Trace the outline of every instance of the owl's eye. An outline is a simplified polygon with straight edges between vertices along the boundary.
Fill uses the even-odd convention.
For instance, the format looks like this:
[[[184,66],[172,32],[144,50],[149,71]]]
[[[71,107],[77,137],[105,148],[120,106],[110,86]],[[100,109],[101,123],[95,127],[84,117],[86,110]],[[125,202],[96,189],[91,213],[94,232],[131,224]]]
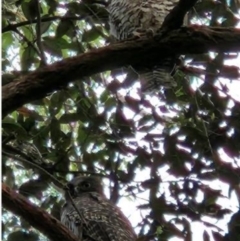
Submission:
[[[90,188],[91,186],[91,184],[87,182],[83,182],[81,185],[81,188],[84,190],[86,190]]]

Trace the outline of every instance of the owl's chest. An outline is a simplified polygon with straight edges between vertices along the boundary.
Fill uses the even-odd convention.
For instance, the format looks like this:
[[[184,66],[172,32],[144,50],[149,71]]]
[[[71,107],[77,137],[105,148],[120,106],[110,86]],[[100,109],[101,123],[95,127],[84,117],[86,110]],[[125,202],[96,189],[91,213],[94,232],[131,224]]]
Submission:
[[[74,202],[79,212],[77,212],[75,208],[72,204],[73,203],[68,203],[64,210],[66,214],[68,217],[68,219],[76,223],[81,222],[85,220],[90,220],[101,221],[103,222],[107,220],[107,217],[110,212],[111,211],[107,202],[103,199],[95,197],[89,196],[85,196],[87,197],[77,198]]]
[[[61,218],[62,223],[66,225],[76,236],[81,238],[81,240],[86,241],[90,240],[103,241],[108,241],[112,240],[117,241],[132,241],[136,238],[130,224],[118,208],[113,205],[110,201],[103,197],[97,194],[91,193],[73,199],[76,207],[73,206],[71,202],[67,202],[63,209],[62,213]],[[76,208],[79,210],[77,212]]]

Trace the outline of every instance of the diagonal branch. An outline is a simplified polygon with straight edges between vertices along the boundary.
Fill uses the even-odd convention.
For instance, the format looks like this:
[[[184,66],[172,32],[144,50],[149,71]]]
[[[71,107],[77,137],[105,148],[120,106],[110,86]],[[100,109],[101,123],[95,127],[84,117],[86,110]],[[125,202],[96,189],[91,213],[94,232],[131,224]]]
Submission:
[[[2,110],[3,116],[15,110],[25,104],[44,97],[53,91],[61,89],[72,81],[81,80],[88,76],[104,71],[109,70],[127,65],[136,65],[146,61],[152,63],[159,61],[159,59],[164,58],[170,55],[193,54],[203,54],[209,51],[228,52],[233,52],[240,51],[240,29],[228,28],[211,28],[196,26],[188,28],[186,27],[169,32],[162,38],[157,36],[151,39],[144,38],[137,40],[132,40],[121,42],[97,49],[92,50],[88,52],[75,57],[65,59],[45,67],[8,84],[2,87]]]
[[[53,241],[57,241],[61,240],[68,241],[79,241],[62,223],[42,209],[39,208],[27,200],[26,198],[12,190],[2,182],[2,203],[3,207],[16,215],[23,217],[27,221],[35,228],[37,229]]]

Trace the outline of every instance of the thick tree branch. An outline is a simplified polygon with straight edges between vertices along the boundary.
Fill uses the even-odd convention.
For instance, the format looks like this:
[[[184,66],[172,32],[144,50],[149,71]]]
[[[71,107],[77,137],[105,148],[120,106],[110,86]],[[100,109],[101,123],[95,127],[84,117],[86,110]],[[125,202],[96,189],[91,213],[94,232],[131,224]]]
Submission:
[[[4,208],[17,215],[23,217],[27,221],[35,228],[37,229],[49,238],[54,241],[64,240],[65,241],[79,241],[69,230],[56,219],[50,215],[45,211],[41,209],[29,202],[26,198],[10,189],[9,187],[2,183],[2,203]]]
[[[220,51],[233,52],[240,51],[240,29],[228,28],[209,28],[197,26],[189,28],[185,27],[171,32],[167,34],[163,38],[156,36],[152,39],[147,39],[131,40],[114,44],[87,52],[78,56],[62,60],[23,77],[6,85],[2,89],[2,104],[3,116],[15,110],[25,104],[37,99],[43,98],[49,93],[62,88],[72,81],[84,79],[84,77],[89,76],[104,71],[120,67],[126,65],[136,65],[142,62],[156,62],[165,57],[170,55],[193,54],[202,54],[211,51]]]

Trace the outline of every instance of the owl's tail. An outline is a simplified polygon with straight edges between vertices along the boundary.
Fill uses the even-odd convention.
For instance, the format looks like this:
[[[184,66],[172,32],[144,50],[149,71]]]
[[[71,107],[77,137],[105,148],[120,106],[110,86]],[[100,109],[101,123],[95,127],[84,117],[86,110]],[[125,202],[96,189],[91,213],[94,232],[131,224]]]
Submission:
[[[177,84],[174,80],[172,76],[172,73],[165,69],[159,67],[152,70],[147,71],[140,74],[139,77],[142,87],[142,92],[148,93],[151,92],[160,90],[162,88],[168,89],[169,88],[175,87]]]
[[[153,66],[149,66],[145,68],[138,69],[139,78],[141,83],[141,88],[142,92],[147,93],[149,93],[160,90],[162,88],[168,89],[174,87],[178,84],[174,81],[174,78],[172,77],[175,72],[175,66],[176,68],[175,62],[175,58],[170,58],[165,60],[160,64]]]

